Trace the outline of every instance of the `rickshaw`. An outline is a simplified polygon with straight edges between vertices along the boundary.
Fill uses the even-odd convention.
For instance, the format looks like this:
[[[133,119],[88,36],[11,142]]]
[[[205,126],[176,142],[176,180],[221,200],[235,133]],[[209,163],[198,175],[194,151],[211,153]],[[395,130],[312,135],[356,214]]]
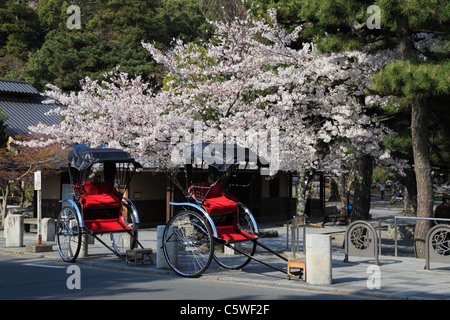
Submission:
[[[254,256],[258,245],[284,260],[288,260],[259,242],[259,230],[253,214],[239,199],[239,194],[247,190],[255,176],[262,170],[268,170],[268,162],[249,149],[235,144],[211,143],[203,142],[184,147],[186,185],[185,202],[169,202],[176,209],[181,209],[168,222],[164,230],[162,242],[163,250],[166,260],[171,269],[181,276],[188,277],[198,277],[208,269],[212,260],[216,261],[223,268],[235,270],[244,268],[250,261],[254,260],[283,273],[287,272],[258,259]],[[250,177],[242,173],[250,171]]]
[[[56,241],[58,250],[62,259],[67,262],[75,262],[80,252],[82,242],[87,240],[87,236],[92,236],[108,249],[124,260],[125,250],[134,249],[138,244],[142,247],[137,239],[139,218],[137,211],[133,203],[124,196],[132,177],[136,170],[143,167],[124,150],[109,148],[90,148],[84,145],[77,145],[68,153],[68,170],[73,192],[73,199],[64,200],[62,207],[57,219],[56,230]],[[106,244],[99,236],[108,233],[112,242],[112,247]]]

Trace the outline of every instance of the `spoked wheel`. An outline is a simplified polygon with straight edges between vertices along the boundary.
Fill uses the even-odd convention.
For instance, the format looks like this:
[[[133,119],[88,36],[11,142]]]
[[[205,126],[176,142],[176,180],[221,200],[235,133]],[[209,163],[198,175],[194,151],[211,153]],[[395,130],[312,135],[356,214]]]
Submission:
[[[243,241],[232,243],[228,245],[223,244],[216,240],[214,254],[213,258],[219,265],[227,269],[233,269],[231,270],[241,269],[247,265],[252,259],[251,257],[254,255],[256,251],[257,243],[251,240]],[[256,235],[255,230],[258,230],[249,217],[246,212],[241,212],[239,218],[239,223],[242,231],[251,235]],[[249,257],[239,252],[242,252],[250,256]],[[234,250],[234,248],[238,250]]]
[[[57,221],[56,229],[56,240],[59,253],[62,259],[67,262],[73,262],[77,259],[80,249],[82,240],[82,236],[79,219],[73,208],[69,207],[64,207],[59,214]]]
[[[138,230],[138,226],[133,215],[131,209],[127,205],[123,203],[122,212],[122,222],[131,229],[128,233],[127,231],[121,232],[115,232],[110,235],[113,247],[115,252],[120,255],[125,255],[127,250],[134,249],[137,245]]]
[[[208,268],[211,262],[213,253],[213,237],[212,232],[202,216],[195,212],[186,210],[179,213],[169,221],[164,231],[162,244],[165,257],[168,264],[177,274],[187,277],[198,277]]]

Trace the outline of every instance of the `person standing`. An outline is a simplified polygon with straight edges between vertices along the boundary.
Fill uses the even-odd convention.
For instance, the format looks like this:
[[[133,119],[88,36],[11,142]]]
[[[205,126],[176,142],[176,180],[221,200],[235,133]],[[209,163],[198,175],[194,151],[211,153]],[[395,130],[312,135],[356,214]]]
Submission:
[[[383,200],[384,200],[385,194],[385,188],[384,184],[380,184],[380,188],[379,186],[380,192],[380,199]]]
[[[435,218],[441,218],[450,219],[450,208],[449,197],[446,195],[444,195],[442,199],[442,204],[436,207],[435,214]],[[436,223],[445,224],[450,224],[450,221],[436,221]]]

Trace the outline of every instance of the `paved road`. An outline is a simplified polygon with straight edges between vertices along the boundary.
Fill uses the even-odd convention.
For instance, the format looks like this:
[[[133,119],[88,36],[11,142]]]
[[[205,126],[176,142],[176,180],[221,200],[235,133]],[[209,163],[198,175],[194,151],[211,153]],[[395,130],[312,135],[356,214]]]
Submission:
[[[319,292],[308,290],[284,288],[277,288],[261,285],[198,279],[190,279],[173,276],[166,276],[120,271],[113,271],[82,265],[72,265],[65,263],[34,259],[22,256],[14,256],[0,253],[0,300],[16,299],[102,299],[113,300],[117,299],[180,300],[278,300],[314,299],[329,300],[358,299],[357,296]],[[68,269],[69,265],[76,268],[73,270]]]

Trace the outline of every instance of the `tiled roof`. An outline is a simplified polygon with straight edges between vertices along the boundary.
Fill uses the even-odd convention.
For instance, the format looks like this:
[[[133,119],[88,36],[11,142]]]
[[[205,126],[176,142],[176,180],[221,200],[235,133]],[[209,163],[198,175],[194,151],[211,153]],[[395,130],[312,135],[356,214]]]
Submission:
[[[20,135],[28,135],[29,131],[28,127],[31,126],[36,125],[40,122],[50,124],[57,124],[61,122],[61,117],[57,115],[46,115],[47,112],[55,108],[55,105],[42,103],[46,98],[40,95],[38,91],[26,82],[22,81],[8,80],[4,80],[0,79],[0,108],[3,114],[6,114],[8,118],[6,121],[8,133],[13,137]]]
[[[29,132],[28,127],[38,124],[40,122],[51,124],[57,124],[61,122],[61,117],[57,115],[44,115],[48,111],[55,108],[55,105],[40,103],[46,98],[42,97],[28,97],[28,99],[20,98],[4,98],[0,96],[0,107],[8,117],[6,121],[8,133],[13,137],[17,135],[27,135]]]
[[[33,95],[40,95],[39,91],[38,91],[32,86],[25,81],[11,80],[4,79],[0,79],[0,94],[6,93],[7,94]]]

